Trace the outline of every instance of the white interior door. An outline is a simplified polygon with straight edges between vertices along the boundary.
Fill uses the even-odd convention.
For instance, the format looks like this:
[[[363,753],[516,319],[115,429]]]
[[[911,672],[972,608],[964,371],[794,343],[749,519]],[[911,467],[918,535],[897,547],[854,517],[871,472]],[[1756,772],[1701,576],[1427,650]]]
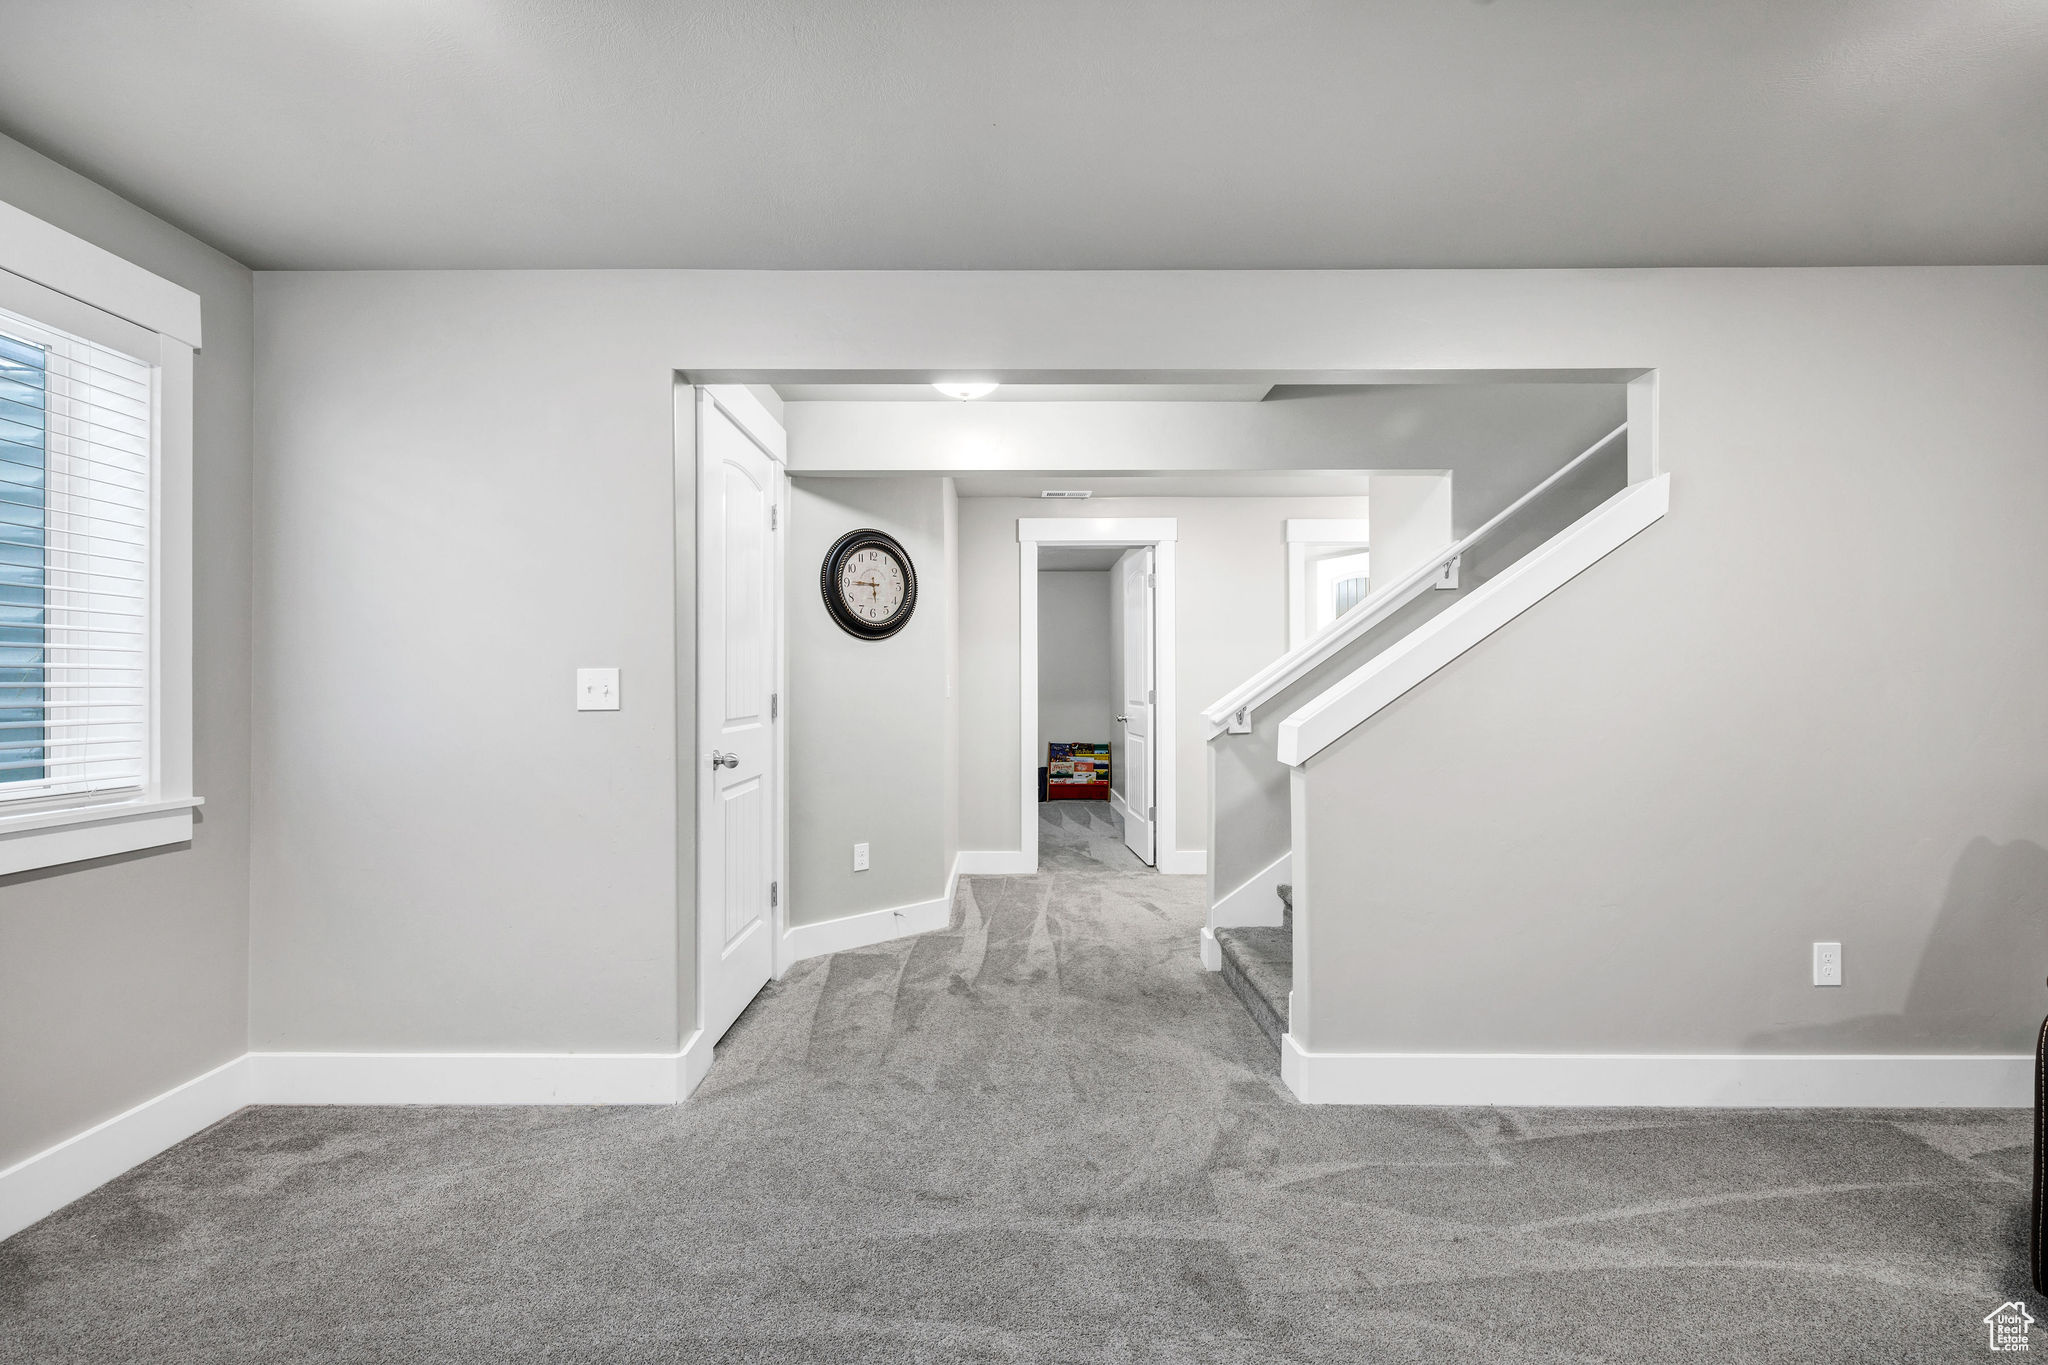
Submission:
[[[703,1026],[710,1041],[720,1038],[772,974],[773,960],[772,884],[777,880],[781,811],[774,730],[781,615],[776,521],[781,471],[764,446],[780,444],[780,433],[750,432],[770,420],[761,412],[745,413],[746,426],[705,390],[698,391],[699,509],[698,594],[698,917]]]
[[[1140,547],[1125,554],[1118,560],[1118,610],[1122,612],[1123,686],[1117,719],[1121,732],[1127,807],[1124,823],[1126,843],[1147,865],[1155,865],[1154,811],[1154,710],[1156,693],[1153,588],[1153,549]]]

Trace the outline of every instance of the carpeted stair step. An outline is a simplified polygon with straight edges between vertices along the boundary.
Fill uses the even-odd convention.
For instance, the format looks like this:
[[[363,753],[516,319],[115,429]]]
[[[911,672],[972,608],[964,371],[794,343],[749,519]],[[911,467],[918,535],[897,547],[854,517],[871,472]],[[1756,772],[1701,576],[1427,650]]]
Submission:
[[[1217,930],[1215,936],[1221,951],[1223,980],[1246,1007],[1255,1022],[1278,1050],[1281,1037],[1288,1028],[1288,998],[1292,982],[1292,932],[1290,927],[1240,927]]]

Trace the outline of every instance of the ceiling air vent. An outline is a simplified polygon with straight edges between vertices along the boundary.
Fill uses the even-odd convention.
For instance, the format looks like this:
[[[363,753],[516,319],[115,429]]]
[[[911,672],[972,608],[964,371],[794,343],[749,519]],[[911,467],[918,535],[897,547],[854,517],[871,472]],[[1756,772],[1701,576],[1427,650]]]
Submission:
[[[1092,496],[1092,490],[1060,489],[1041,490],[1040,497],[1046,499],[1086,499]]]

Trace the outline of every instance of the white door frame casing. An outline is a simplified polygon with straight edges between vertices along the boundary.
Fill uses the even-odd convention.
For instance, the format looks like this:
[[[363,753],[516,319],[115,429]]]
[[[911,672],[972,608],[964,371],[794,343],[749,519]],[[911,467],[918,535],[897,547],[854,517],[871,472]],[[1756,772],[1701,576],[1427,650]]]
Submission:
[[[1206,851],[1181,849],[1178,837],[1177,767],[1176,564],[1177,521],[1173,518],[1076,518],[1020,518],[1018,522],[1019,561],[1019,637],[1020,873],[1038,870],[1037,755],[1039,642],[1038,637],[1038,551],[1041,546],[1150,547],[1154,552],[1156,583],[1154,602],[1155,658],[1158,697],[1154,715],[1155,858],[1160,873],[1200,875],[1207,869]]]

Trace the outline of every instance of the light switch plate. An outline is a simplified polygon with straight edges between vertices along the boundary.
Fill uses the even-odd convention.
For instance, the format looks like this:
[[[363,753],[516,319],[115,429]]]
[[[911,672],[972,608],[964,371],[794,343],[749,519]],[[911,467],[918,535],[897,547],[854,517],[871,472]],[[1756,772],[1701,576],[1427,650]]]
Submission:
[[[577,710],[582,711],[615,711],[620,709],[619,692],[619,670],[615,668],[579,668],[577,672]]]

